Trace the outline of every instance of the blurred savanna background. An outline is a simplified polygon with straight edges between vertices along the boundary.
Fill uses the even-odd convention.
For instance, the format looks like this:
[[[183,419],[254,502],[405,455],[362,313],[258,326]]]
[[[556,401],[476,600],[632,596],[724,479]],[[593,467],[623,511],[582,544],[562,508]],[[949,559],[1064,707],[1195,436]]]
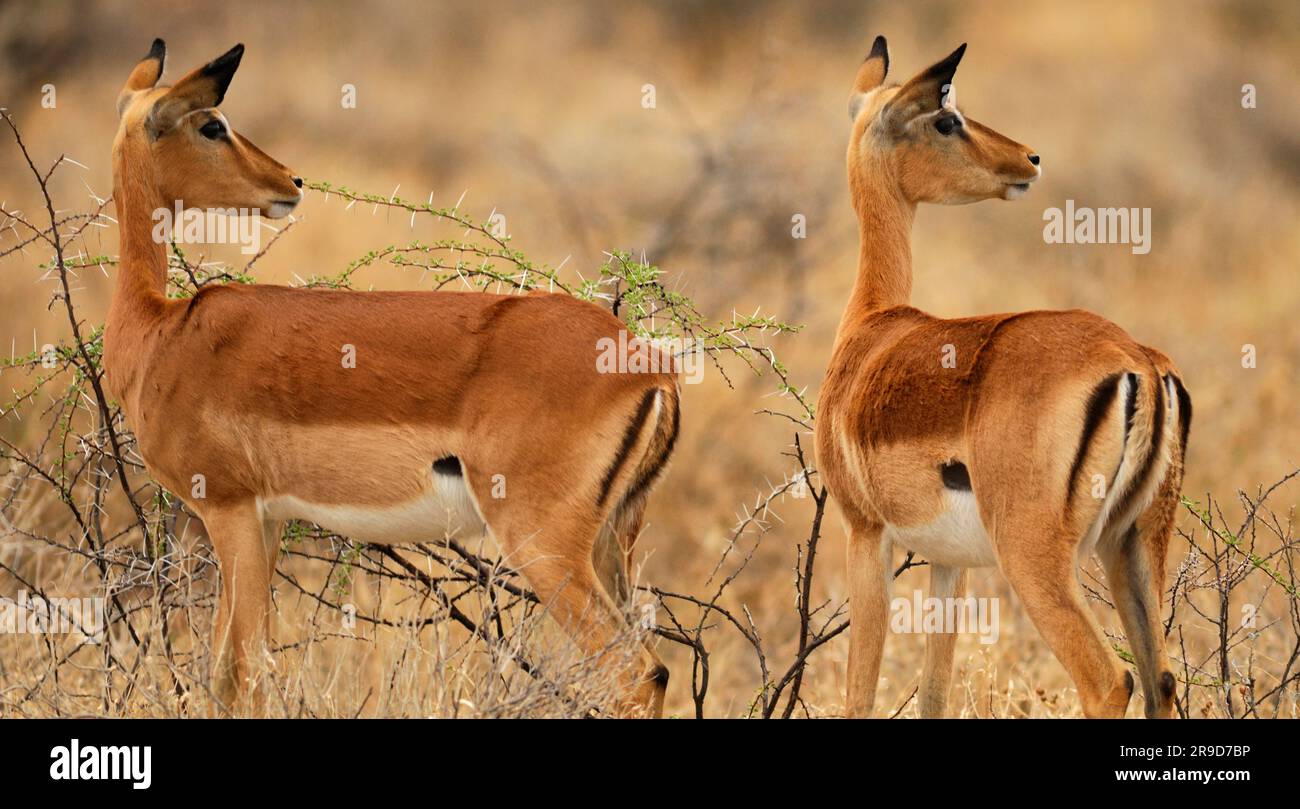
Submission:
[[[887,35],[899,82],[969,42],[955,81],[964,112],[1040,153],[1044,175],[1022,201],[920,210],[914,233],[914,305],[941,316],[1077,306],[1101,313],[1179,363],[1196,407],[1179,526],[1169,577],[1191,583],[1176,601],[1180,709],[1189,716],[1296,715],[1296,621],[1290,521],[1300,482],[1283,483],[1266,501],[1273,521],[1255,530],[1249,500],[1300,466],[1300,333],[1295,324],[1300,307],[1300,110],[1293,85],[1300,45],[1300,7],[1292,2],[890,2],[883,0],[764,1],[259,3],[233,0],[197,9],[184,3],[13,1],[0,6],[0,99],[41,167],[67,154],[49,187],[61,210],[89,210],[110,192],[115,99],[128,73],[156,36],[168,42],[167,81],[243,42],[248,49],[222,107],[234,128],[309,180],[459,209],[481,221],[500,213],[515,249],[573,279],[598,277],[607,251],[623,250],[662,269],[662,280],[715,322],[757,312],[804,328],[765,338],[797,390],[814,403],[857,263],[857,231],[844,180],[849,85],[875,34]],[[791,479],[795,436],[812,448],[804,427],[764,411],[798,412],[772,376],[729,361],[685,391],[683,431],[672,466],[653,498],[638,553],[641,583],[710,600],[728,571],[738,570],[718,601],[753,637],[715,613],[700,634],[708,647],[707,716],[749,716],[764,699],[765,666],[783,674],[801,644],[797,594],[817,498],[771,493]],[[340,582],[332,565],[298,555],[284,560],[276,590],[278,650],[268,663],[285,715],[563,714],[555,705],[488,699],[465,680],[509,676],[471,648],[441,657],[445,630],[370,628],[365,640],[336,637],[318,589],[394,616],[409,606],[365,570]],[[148,648],[115,638],[142,658],[131,686],[109,670],[136,658],[89,649],[74,673],[58,675],[72,646],[34,636],[0,636],[0,715],[191,715],[206,642],[202,628],[177,619]],[[14,453],[40,454],[58,387],[16,402],[42,369],[13,362],[0,373],[0,428],[10,485],[0,499],[10,529],[0,541],[0,596],[11,598],[38,582],[59,595],[81,595],[104,579],[86,554],[52,486],[24,472]],[[972,574],[971,595],[1001,598],[1000,641],[959,640],[951,710],[961,716],[1079,716],[1074,689],[994,569]],[[337,273],[367,251],[432,235],[423,218],[313,190],[295,214],[298,221],[250,271],[263,284]],[[49,250],[36,243],[0,257],[0,355],[20,357],[70,337]],[[1151,208],[1150,253],[1136,256],[1127,245],[1045,244],[1043,210],[1075,206]],[[809,654],[794,716],[841,714],[847,635],[840,632]],[[846,594],[842,530],[833,501],[827,507],[809,602],[829,628]],[[913,716],[923,639],[895,634],[887,646],[877,713]],[[7,128],[0,129],[0,202],[37,220],[45,214],[40,191]],[[664,638],[658,648],[672,671],[667,713],[697,715],[698,652]],[[73,283],[79,317],[88,327],[103,323],[115,266],[80,267]],[[376,261],[351,277],[355,288],[428,289],[419,271]],[[1093,563],[1083,574],[1119,653],[1126,645]],[[106,220],[83,236],[85,255],[117,255],[117,228]],[[189,607],[211,606],[211,566],[185,583]],[[901,572],[895,594],[926,588],[924,567]],[[203,260],[246,264],[235,246],[211,245]],[[0,253],[32,235],[6,218]],[[350,553],[335,540],[309,540],[304,553]],[[109,520],[129,525],[131,511],[105,494]],[[121,591],[155,610],[143,577]],[[1240,626],[1243,604],[1258,611],[1258,627]],[[188,551],[204,556],[202,534],[190,528]],[[1251,550],[1233,552],[1248,522]],[[1229,593],[1219,585],[1236,575],[1246,580]]]

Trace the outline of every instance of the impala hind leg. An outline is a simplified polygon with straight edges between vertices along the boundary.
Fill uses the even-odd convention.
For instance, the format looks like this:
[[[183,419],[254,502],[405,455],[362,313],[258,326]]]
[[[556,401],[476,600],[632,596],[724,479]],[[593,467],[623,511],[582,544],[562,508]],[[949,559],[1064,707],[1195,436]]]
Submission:
[[[633,505],[624,507],[611,524],[613,541],[608,544],[616,559],[608,558],[604,568],[597,566],[597,574],[606,590],[623,612],[625,619],[639,625],[645,632],[643,643],[652,663],[652,671],[664,690],[669,679],[669,672],[655,650],[656,601],[638,602],[633,579],[633,555],[635,543],[642,529],[646,501],[643,497]],[[662,692],[659,697],[660,704],[663,698]]]
[[[593,551],[593,564],[600,582],[614,602],[625,609],[631,606],[632,598],[631,576],[632,562],[632,549],[636,538],[640,531],[644,509],[644,502],[610,516],[599,532]]]
[[[212,689],[217,702],[212,708],[215,714],[234,710],[246,695],[250,697],[249,708],[256,713],[260,708],[260,694],[248,692],[247,681],[251,673],[250,658],[261,653],[267,636],[270,602],[270,578],[265,527],[254,505],[207,508],[202,515],[220,565],[221,591],[214,632],[213,646]]]
[[[1042,637],[1073,679],[1079,694],[1085,716],[1092,718],[1121,718],[1124,714],[1134,686],[1132,674],[1119,664],[1117,657],[1107,644],[1097,622],[1085,604],[1075,565],[1075,542],[1027,531],[1013,533],[1003,530],[995,541],[1003,571]]]
[[[619,669],[625,694],[616,706],[617,715],[631,717],[659,717],[662,713],[664,694],[667,683],[667,669],[647,645],[638,643],[631,666],[620,657],[625,645],[622,640],[631,630],[623,612],[601,583],[593,563],[593,552],[600,526],[595,519],[550,516],[536,519],[521,519],[521,515],[512,514],[507,525],[501,518],[492,528],[510,564],[521,571],[543,604],[585,654]]]
[[[870,718],[874,705],[885,637],[888,627],[888,601],[893,576],[892,565],[892,544],[883,538],[881,525],[853,525],[850,530],[847,565],[848,569],[850,605],[850,632],[847,668],[847,688],[846,715],[856,718]]]
[[[1155,500],[1133,525],[1110,541],[1099,544],[1098,552],[1106,571],[1106,577],[1142,681],[1146,718],[1168,718],[1173,716],[1176,681],[1166,658],[1165,633],[1160,614],[1168,538],[1172,531],[1177,503],[1177,487],[1165,486]]]
[[[919,694],[920,711],[922,718],[939,718],[945,716],[952,677],[954,652],[957,636],[955,632],[927,633],[926,640],[926,649]],[[966,569],[931,564],[930,575],[930,596],[939,599],[962,598],[965,592],[967,573]]]

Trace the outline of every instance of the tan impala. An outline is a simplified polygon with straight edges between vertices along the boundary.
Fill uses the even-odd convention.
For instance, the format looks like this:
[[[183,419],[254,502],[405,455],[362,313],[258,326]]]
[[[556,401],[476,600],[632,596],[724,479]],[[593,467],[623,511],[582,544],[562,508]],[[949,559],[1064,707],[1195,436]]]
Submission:
[[[941,599],[963,595],[966,568],[999,565],[1039,631],[1076,683],[1085,716],[1122,717],[1134,688],[1133,678],[1106,641],[1082,596],[1076,566],[1095,552],[1100,558],[1139,670],[1148,717],[1172,716],[1175,681],[1167,663],[1159,614],[1167,548],[1180,489],[1191,402],[1170,360],[1100,317],[1085,311],[1038,311],[944,320],[908,306],[911,283],[910,231],[918,202],[953,204],[1020,197],[1040,174],[1038,154],[961,114],[950,86],[965,46],[904,84],[885,84],[890,60],[884,37],[878,37],[857,75],[850,101],[852,131],[847,157],[848,178],[862,236],[856,282],[842,320],[819,404],[817,439],[819,467],[848,524],[851,616],[847,711],[865,717],[873,708],[885,635],[894,545],[913,551],[931,562],[931,595]],[[922,716],[943,715],[951,677],[954,634],[930,634],[919,693]]]
[[[206,287],[189,301],[166,298],[166,247],[151,234],[155,209],[246,208],[284,217],[300,202],[302,180],[230,128],[218,107],[242,57],[241,45],[169,86],[160,86],[166,47],[160,39],[130,75],[117,103],[121,122],[113,147],[114,192],[121,230],[121,259],[105,337],[104,360],[111,392],[121,402],[149,471],[203,519],[220,561],[222,586],[215,641],[214,691],[228,707],[245,692],[250,660],[264,642],[269,621],[269,592],[283,520],[306,519],[358,540],[385,544],[489,532],[580,646],[593,656],[607,652],[627,625],[619,603],[628,597],[627,560],[642,519],[647,494],[669,458],[679,425],[679,382],[674,374],[597,373],[598,340],[617,337],[623,323],[600,307],[563,295],[501,295],[443,292],[350,292],[235,285]],[[659,715],[668,672],[647,646],[635,670],[625,674],[624,714]]]

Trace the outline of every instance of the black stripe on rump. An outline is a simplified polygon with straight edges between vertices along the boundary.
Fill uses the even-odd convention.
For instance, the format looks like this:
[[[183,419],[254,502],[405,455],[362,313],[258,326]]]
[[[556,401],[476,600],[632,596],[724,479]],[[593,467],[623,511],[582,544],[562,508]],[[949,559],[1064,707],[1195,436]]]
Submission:
[[[643,397],[637,410],[625,433],[620,447],[610,467],[607,471],[602,481],[598,504],[603,506],[608,497],[615,478],[625,463],[643,427],[653,405],[654,399],[658,392],[658,388],[647,391]]]
[[[1125,445],[1127,442],[1127,437],[1131,432],[1136,409],[1137,397],[1139,378],[1137,374],[1131,372],[1127,374],[1129,384],[1128,393],[1125,408]]]
[[[1180,451],[1185,455],[1192,416],[1192,403],[1189,395],[1181,379],[1177,375],[1169,374],[1175,386],[1179,410],[1180,430]]]
[[[667,398],[673,411],[670,431],[661,449],[653,460],[642,464],[641,473],[638,480],[633,483],[624,498],[624,502],[632,502],[647,489],[656,479],[671,456],[679,433],[681,411],[679,398],[675,396]]]
[[[1117,384],[1122,374],[1116,373],[1105,377],[1094,389],[1087,404],[1083,431],[1081,435],[1076,455],[1072,464],[1067,487],[1067,507],[1071,501],[1077,479],[1087,455],[1087,450],[1091,440],[1108,412],[1117,393]],[[1126,408],[1134,406],[1126,403]],[[1126,438],[1128,425],[1126,421]],[[1131,420],[1131,409],[1128,416]],[[1131,389],[1136,390],[1136,384]]]

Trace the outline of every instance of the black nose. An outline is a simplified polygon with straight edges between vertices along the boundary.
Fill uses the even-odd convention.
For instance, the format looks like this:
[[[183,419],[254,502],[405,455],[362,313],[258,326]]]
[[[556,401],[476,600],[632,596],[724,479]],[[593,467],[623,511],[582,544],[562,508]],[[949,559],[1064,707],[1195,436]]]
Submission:
[[[295,186],[302,189],[303,183],[303,178],[295,176],[292,180]],[[1037,162],[1037,155],[1030,157],[1036,165]]]
[[[1039,165],[1040,161],[1040,157],[1037,153],[1028,155],[1028,160],[1035,166]]]

